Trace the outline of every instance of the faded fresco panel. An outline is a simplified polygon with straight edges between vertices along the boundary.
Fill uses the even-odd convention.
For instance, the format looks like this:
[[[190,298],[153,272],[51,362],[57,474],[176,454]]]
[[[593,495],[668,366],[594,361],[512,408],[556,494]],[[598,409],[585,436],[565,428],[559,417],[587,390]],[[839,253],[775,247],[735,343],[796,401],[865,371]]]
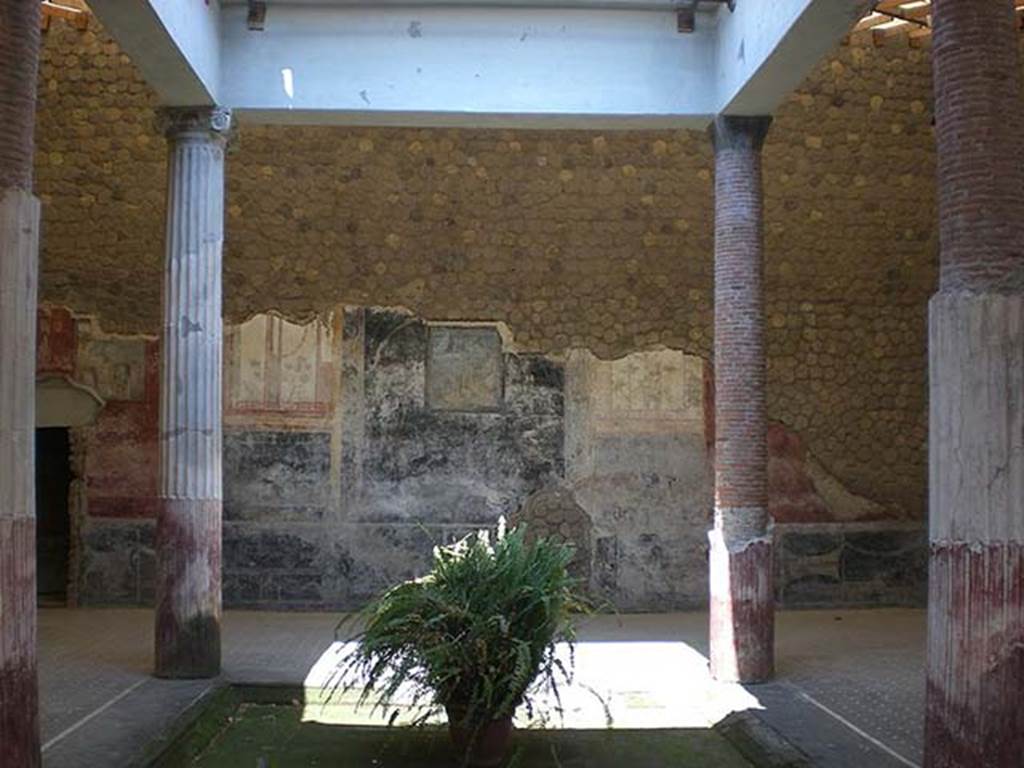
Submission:
[[[266,352],[268,331],[267,327],[271,318],[266,315],[257,315],[233,330],[229,330],[226,336],[226,344],[233,353],[226,356],[233,386],[229,403],[235,407],[255,406],[264,404],[266,387]]]
[[[142,401],[145,397],[146,353],[146,340],[139,338],[84,338],[79,345],[77,364],[77,377],[80,382],[91,388],[107,401]]]
[[[700,358],[669,350],[636,353],[617,361],[593,361],[592,415],[595,431],[599,434],[666,434],[704,432],[704,367]]]
[[[78,343],[75,320],[70,311],[63,307],[44,306],[39,307],[37,314],[37,373],[41,375],[58,375],[71,376],[75,369]]]
[[[325,326],[319,321],[303,326],[281,321],[276,344],[280,354],[279,401],[286,406],[291,405],[314,404],[318,402],[318,387],[322,366],[330,363],[329,335]]]
[[[670,350],[636,353],[616,361],[601,361],[585,350],[572,353],[567,368],[566,442],[567,480],[577,502],[593,522],[592,589],[620,610],[680,609],[704,605],[707,593],[706,538],[712,510],[712,478],[704,429],[704,365],[701,359]]]
[[[427,367],[427,402],[430,407],[437,410],[458,411],[483,411],[500,409],[503,398],[502,340],[495,329],[479,327],[451,327],[435,326],[430,328]]]
[[[237,326],[228,327],[225,335],[226,401],[228,413],[283,412],[324,414],[331,409],[330,381],[334,368],[331,325],[318,319],[303,325],[290,322],[275,315],[261,314]]]

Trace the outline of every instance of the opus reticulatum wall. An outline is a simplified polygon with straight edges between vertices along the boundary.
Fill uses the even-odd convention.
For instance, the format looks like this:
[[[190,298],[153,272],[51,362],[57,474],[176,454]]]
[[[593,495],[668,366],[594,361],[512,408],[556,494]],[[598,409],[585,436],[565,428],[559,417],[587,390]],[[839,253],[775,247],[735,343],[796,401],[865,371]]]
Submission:
[[[518,509],[534,494],[562,488],[590,518],[591,584],[622,608],[653,609],[699,604],[703,598],[713,420],[706,417],[713,378],[711,310],[713,181],[711,142],[697,132],[578,132],[363,129],[243,125],[229,148],[224,286],[226,323],[241,330],[258,317],[265,336],[319,327],[320,341],[297,343],[316,371],[298,395],[280,389],[265,361],[260,398],[225,372],[225,596],[230,605],[350,605],[387,581],[413,572],[428,554],[431,526],[444,538]],[[781,525],[779,596],[796,603],[911,601],[920,596],[926,431],[925,305],[935,283],[934,165],[928,52],[897,40],[881,48],[855,39],[822,63],[777,114],[764,151],[771,511]],[[41,298],[133,349],[80,351],[78,356],[142,366],[75,442],[85,456],[78,584],[83,602],[142,602],[148,598],[151,499],[152,365],[158,356],[166,146],[153,125],[154,95],[94,19],[84,32],[56,21],[45,34],[40,83],[37,189],[43,203]],[[501,400],[493,400],[496,369],[476,384],[455,377],[428,382],[434,328],[491,327],[478,355],[499,344]],[[379,323],[397,323],[411,339],[397,361],[371,344]],[[448,409],[444,392],[467,386],[470,409]],[[142,446],[135,462],[118,460],[126,433]],[[345,562],[350,551],[374,554],[374,563]]]

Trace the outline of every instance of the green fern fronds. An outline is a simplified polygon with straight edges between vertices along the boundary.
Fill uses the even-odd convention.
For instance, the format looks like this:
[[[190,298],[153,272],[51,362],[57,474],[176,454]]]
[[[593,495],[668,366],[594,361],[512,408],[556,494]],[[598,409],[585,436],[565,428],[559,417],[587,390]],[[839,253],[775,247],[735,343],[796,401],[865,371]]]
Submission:
[[[509,716],[537,690],[552,689],[558,701],[558,683],[568,681],[570,673],[555,655],[556,644],[575,642],[573,616],[588,609],[575,580],[566,570],[574,555],[571,545],[544,538],[527,543],[524,525],[505,533],[500,525],[496,539],[480,532],[449,546],[435,548],[432,572],[390,589],[359,613],[364,626],[351,653],[343,659],[329,687],[329,696],[361,686],[360,701],[385,710],[403,688],[424,711],[422,721],[443,706],[457,717],[461,726],[475,729],[494,719]]]

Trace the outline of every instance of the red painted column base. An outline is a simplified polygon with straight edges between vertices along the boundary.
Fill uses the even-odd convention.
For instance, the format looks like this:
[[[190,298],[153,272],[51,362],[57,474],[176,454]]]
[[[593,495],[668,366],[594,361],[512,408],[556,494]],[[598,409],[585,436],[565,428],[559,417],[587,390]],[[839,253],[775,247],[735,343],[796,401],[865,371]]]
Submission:
[[[216,677],[220,672],[221,654],[221,500],[164,499],[156,534],[157,565],[156,588],[155,674],[159,677],[188,679]]]
[[[1024,763],[1024,543],[973,544],[932,542],[930,560],[929,639],[925,747],[925,768],[1020,768]]]
[[[38,708],[36,631],[36,576],[35,517],[0,518],[0,767],[37,768],[41,765]]]
[[[769,680],[774,674],[774,608],[773,585],[773,546],[768,539],[759,539],[730,551],[713,530],[710,558],[710,665],[713,678],[723,681],[753,683]]]

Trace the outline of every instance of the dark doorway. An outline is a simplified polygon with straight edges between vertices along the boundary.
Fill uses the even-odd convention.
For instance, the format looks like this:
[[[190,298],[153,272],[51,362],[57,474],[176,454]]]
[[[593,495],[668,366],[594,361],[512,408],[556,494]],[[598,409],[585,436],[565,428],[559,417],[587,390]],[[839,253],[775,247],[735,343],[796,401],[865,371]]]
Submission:
[[[39,601],[43,604],[65,604],[67,597],[68,568],[70,537],[69,493],[72,476],[70,461],[70,443],[68,427],[36,429],[36,504],[37,526],[37,576]]]

